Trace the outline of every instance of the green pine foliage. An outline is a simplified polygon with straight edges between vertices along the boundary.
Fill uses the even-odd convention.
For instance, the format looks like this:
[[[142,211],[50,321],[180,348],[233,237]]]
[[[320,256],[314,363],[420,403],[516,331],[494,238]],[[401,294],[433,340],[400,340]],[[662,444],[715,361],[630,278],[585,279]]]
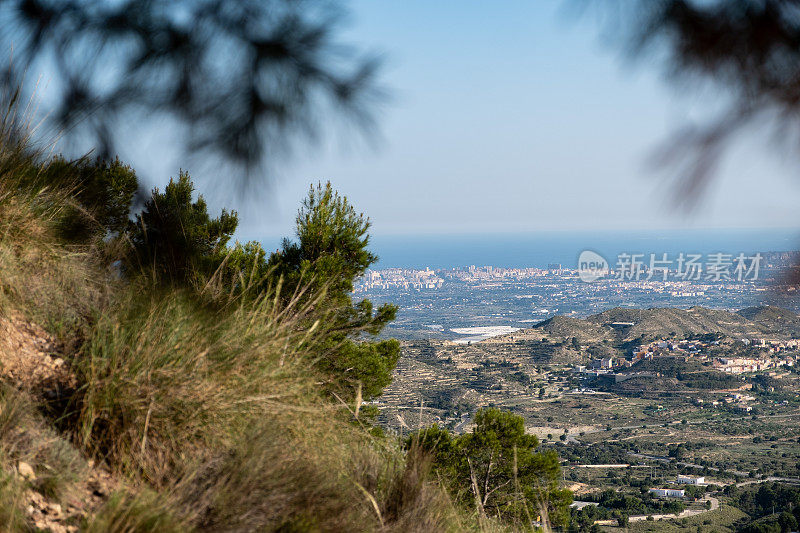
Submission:
[[[370,300],[352,301],[353,282],[378,258],[368,250],[370,221],[362,214],[358,213],[345,197],[338,194],[329,183],[312,186],[296,218],[296,241],[284,240],[282,249],[270,257],[269,264],[283,281],[285,295],[290,296],[296,295],[302,290],[310,294],[324,294],[319,306],[330,311],[325,328],[327,335],[326,348],[317,365],[329,378],[329,385],[334,392],[347,395],[360,394],[365,400],[376,396],[389,384],[400,353],[399,343],[394,340],[370,341],[365,338],[379,334],[386,324],[395,318],[397,307],[387,303],[375,310]]]
[[[213,271],[227,251],[226,246],[238,224],[238,217],[235,211],[229,212],[223,209],[219,217],[213,218],[209,215],[206,203],[202,195],[194,200],[194,186],[187,172],[181,171],[177,180],[171,180],[162,193],[156,188],[129,230],[129,237],[134,250],[131,260],[139,263],[140,268],[151,269],[156,278],[162,281],[179,284],[192,282],[199,276],[207,276]]]
[[[227,210],[214,217],[184,171],[162,190],[155,189],[133,221],[131,209],[138,184],[134,170],[119,161],[64,160],[35,153],[0,121],[0,319],[5,327],[14,316],[40,324],[58,341],[58,350],[72,381],[51,391],[20,391],[0,382],[0,470],[11,473],[17,460],[27,461],[37,473],[36,483],[26,484],[14,476],[0,475],[0,521],[7,530],[29,531],[32,526],[20,498],[29,489],[57,501],[88,485],[88,471],[98,465],[116,476],[115,492],[98,509],[88,510],[82,528],[88,531],[500,531],[507,527],[493,516],[508,518],[512,527],[528,529],[543,512],[556,522],[562,495],[551,486],[559,467],[550,455],[539,453],[517,419],[491,411],[480,414],[479,430],[467,437],[440,433],[449,445],[432,446],[433,431],[413,453],[404,453],[395,441],[366,425],[360,402],[377,396],[389,382],[400,352],[398,341],[375,338],[396,314],[396,307],[352,300],[353,283],[378,258],[368,250],[370,222],[328,184],[313,186],[297,217],[297,240],[285,241],[280,251],[269,256],[258,243],[230,243],[239,218]],[[481,490],[483,517],[478,520],[453,501],[468,503],[474,475],[496,488],[489,493]],[[452,491],[444,491],[431,468]]]
[[[477,509],[481,515],[502,516],[505,521],[523,526],[544,522],[554,526],[567,525],[569,518],[569,506],[572,501],[571,492],[559,488],[561,473],[557,454],[553,450],[537,451],[539,444],[538,438],[525,432],[523,417],[494,408],[483,408],[475,414],[475,426],[472,432],[457,436],[436,425],[419,431],[406,439],[406,448],[418,447],[430,453],[433,459],[434,468],[463,506]]]
[[[75,241],[85,241],[95,236],[103,238],[120,234],[127,228],[134,195],[138,188],[138,181],[135,171],[117,158],[111,161],[100,159],[92,161],[87,158],[83,158],[73,161],[68,161],[61,157],[55,157],[44,169],[38,179],[49,186],[55,185],[73,192],[76,202],[67,212],[61,227],[63,237]]]
[[[154,189],[142,212],[130,226],[127,234],[133,248],[128,260],[129,270],[141,269],[159,280],[173,284],[215,289],[215,297],[240,295],[255,299],[274,290],[285,305],[307,305],[313,302],[314,310],[305,327],[317,329],[319,337],[325,339],[315,366],[326,376],[327,389],[342,397],[369,399],[378,396],[389,383],[400,353],[399,343],[394,340],[373,340],[396,315],[396,307],[387,303],[375,309],[369,300],[352,301],[353,282],[378,258],[368,250],[370,222],[328,183],[312,187],[297,216],[296,241],[284,240],[282,249],[268,257],[260,244],[253,242],[228,245],[238,223],[237,213],[223,210],[219,217],[212,219],[202,195],[194,200],[194,187],[187,173],[182,172],[177,180],[171,180],[163,192]]]
[[[284,240],[282,249],[270,259],[278,268],[279,273],[285,276],[289,285],[297,285],[303,276],[311,275],[318,287],[326,286],[328,299],[348,306],[348,294],[352,291],[354,279],[362,274],[378,258],[368,250],[370,222],[363,214],[359,214],[344,196],[340,196],[327,181],[324,187],[320,184],[311,187],[296,218],[296,231],[297,241]]]
[[[117,158],[112,160],[81,158],[74,160],[68,160],[58,155],[50,159],[40,160],[38,154],[26,154],[23,146],[16,158],[6,159],[0,167],[5,183],[12,183],[16,189],[29,195],[36,195],[46,192],[58,196],[60,200],[55,225],[59,237],[73,243],[87,242],[93,239],[100,240],[121,234],[127,227],[134,196],[138,189],[138,181],[135,171]]]

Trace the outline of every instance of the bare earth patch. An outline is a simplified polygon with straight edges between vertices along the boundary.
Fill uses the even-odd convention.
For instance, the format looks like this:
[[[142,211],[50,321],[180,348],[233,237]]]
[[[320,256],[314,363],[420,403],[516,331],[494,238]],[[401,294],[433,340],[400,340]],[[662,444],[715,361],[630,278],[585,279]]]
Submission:
[[[77,525],[105,502],[118,485],[109,472],[103,468],[97,467],[91,464],[87,477],[73,487],[65,505],[53,502],[40,493],[33,490],[27,490],[24,495],[26,506],[26,514],[35,527],[39,530],[54,533],[71,533],[79,531]]]
[[[21,389],[35,391],[50,391],[56,389],[72,387],[76,386],[76,380],[69,370],[65,362],[60,356],[60,349],[56,341],[40,327],[17,316],[0,317],[0,376]]]
[[[40,327],[15,315],[0,317],[0,379],[36,397],[45,398],[58,395],[59,391],[73,389],[77,386],[77,379],[61,356],[62,351],[56,340]],[[97,464],[92,460],[87,460],[85,472],[67,490],[65,497],[58,502],[31,488],[23,491],[23,507],[30,524],[38,530],[56,533],[71,533],[78,530],[78,524],[109,499],[110,494],[119,488],[119,483],[104,465]],[[26,462],[20,461],[15,464],[15,472],[20,480],[35,488],[37,475],[34,468]],[[45,436],[35,433],[41,429],[34,427],[17,430],[33,432],[31,439],[41,444],[46,440]],[[47,468],[47,465],[38,464],[38,468]]]

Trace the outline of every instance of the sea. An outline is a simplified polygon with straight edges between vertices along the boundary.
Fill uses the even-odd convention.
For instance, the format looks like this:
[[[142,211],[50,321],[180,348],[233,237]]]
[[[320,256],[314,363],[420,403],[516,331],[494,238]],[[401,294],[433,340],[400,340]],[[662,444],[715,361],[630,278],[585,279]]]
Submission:
[[[581,252],[589,250],[601,255],[613,269],[620,254],[644,254],[642,261],[647,263],[651,253],[659,260],[665,253],[668,260],[676,260],[679,254],[701,254],[705,258],[714,253],[752,256],[757,253],[788,252],[800,250],[800,228],[762,229],[738,229],[591,231],[516,232],[473,234],[429,234],[397,235],[373,234],[368,248],[380,258],[371,268],[444,269],[492,266],[496,268],[553,268],[555,264],[567,269],[576,269]],[[428,335],[463,342],[473,341],[516,330],[556,314],[574,314],[582,316],[615,306],[709,307],[737,309],[763,303],[761,293],[698,293],[692,296],[633,290],[623,293],[612,288],[608,294],[595,290],[585,294],[586,298],[564,298],[562,285],[542,287],[538,293],[545,299],[538,303],[523,299],[527,294],[507,290],[464,286],[464,293],[455,298],[447,291],[376,292],[367,295],[376,305],[387,301],[400,305],[398,317],[388,335],[400,338],[415,338]],[[797,301],[779,304],[795,310]],[[547,291],[559,292],[550,299]],[[579,290],[587,288],[577,280]]]
[[[471,266],[491,266],[505,268],[546,267],[557,264],[565,268],[576,268],[578,257],[583,250],[591,250],[603,256],[613,265],[620,254],[662,254],[674,257],[681,253],[713,254],[718,253],[751,255],[758,252],[784,252],[800,250],[800,229],[729,229],[646,231],[642,230],[632,231],[529,232],[525,233],[382,235],[373,235],[369,248],[380,258],[372,268],[442,269]]]

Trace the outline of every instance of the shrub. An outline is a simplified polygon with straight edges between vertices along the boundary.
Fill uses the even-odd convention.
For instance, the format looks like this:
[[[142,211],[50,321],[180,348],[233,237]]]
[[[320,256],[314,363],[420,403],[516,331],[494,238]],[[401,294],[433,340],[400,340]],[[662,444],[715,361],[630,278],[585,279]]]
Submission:
[[[162,193],[157,188],[153,190],[142,211],[131,224],[128,232],[135,254],[129,259],[134,273],[139,268],[151,269],[158,280],[180,284],[195,281],[198,275],[207,277],[218,267],[226,251],[226,245],[238,224],[237,213],[223,210],[218,218],[213,218],[208,214],[207,205],[202,195],[193,201],[194,186],[187,173],[181,172],[177,180],[171,180]]]
[[[192,290],[172,288],[148,291],[147,286],[134,284],[120,295],[98,320],[73,365],[83,386],[77,399],[77,440],[94,453],[114,458],[117,463],[134,472],[141,471],[156,485],[171,473],[177,460],[192,449],[225,442],[246,427],[252,419],[274,410],[276,402],[304,403],[303,398],[313,399],[313,376],[299,381],[298,373],[314,340],[308,333],[297,328],[298,316],[304,309],[278,309],[267,294],[255,302],[241,301],[232,309],[213,309],[198,303]]]
[[[138,188],[138,180],[132,168],[122,163],[118,158],[111,161],[99,159],[92,161],[85,157],[71,162],[57,156],[45,164],[37,177],[37,181],[46,187],[56,187],[70,192],[75,200],[67,205],[59,224],[60,236],[71,241],[85,241],[96,235],[102,238],[111,235],[120,235],[127,226],[134,195]]]
[[[38,203],[38,207],[56,207],[55,213],[60,237],[72,242],[84,242],[97,236],[101,238],[120,234],[127,225],[133,199],[138,187],[138,181],[134,170],[117,159],[110,161],[101,159],[91,160],[87,157],[72,160],[68,160],[58,155],[48,159],[43,157],[27,145],[5,150],[0,165],[0,173],[7,187],[20,192],[19,197],[50,197],[50,202]],[[9,141],[7,137],[2,142],[7,149]],[[1,136],[9,133],[0,131]]]
[[[317,366],[329,379],[329,387],[337,393],[352,395],[357,390],[365,400],[377,396],[389,382],[400,353],[399,344],[395,341],[366,342],[364,336],[376,336],[395,316],[397,307],[387,303],[374,310],[371,302],[365,299],[353,304],[351,297],[354,282],[378,258],[368,250],[370,221],[362,215],[358,214],[345,197],[339,195],[329,183],[312,187],[297,216],[296,223],[297,241],[284,240],[281,250],[270,257],[269,264],[283,281],[285,298],[316,294],[323,294],[320,306],[331,311],[326,322],[327,342],[323,355],[318,359]]]

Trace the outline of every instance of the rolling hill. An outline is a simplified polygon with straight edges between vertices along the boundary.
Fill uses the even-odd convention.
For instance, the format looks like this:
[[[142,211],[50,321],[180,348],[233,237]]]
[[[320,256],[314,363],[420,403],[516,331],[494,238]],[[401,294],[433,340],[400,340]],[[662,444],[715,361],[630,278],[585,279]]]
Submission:
[[[720,333],[729,337],[749,337],[794,338],[800,337],[800,316],[790,311],[772,306],[750,307],[737,312],[696,307],[688,309],[666,308],[635,309],[615,308],[581,319],[572,317],[556,316],[536,324],[529,334],[533,335],[537,331],[565,339],[577,337],[580,342],[604,340],[619,343],[628,342],[637,339],[652,340],[664,337],[678,338],[707,333]]]

